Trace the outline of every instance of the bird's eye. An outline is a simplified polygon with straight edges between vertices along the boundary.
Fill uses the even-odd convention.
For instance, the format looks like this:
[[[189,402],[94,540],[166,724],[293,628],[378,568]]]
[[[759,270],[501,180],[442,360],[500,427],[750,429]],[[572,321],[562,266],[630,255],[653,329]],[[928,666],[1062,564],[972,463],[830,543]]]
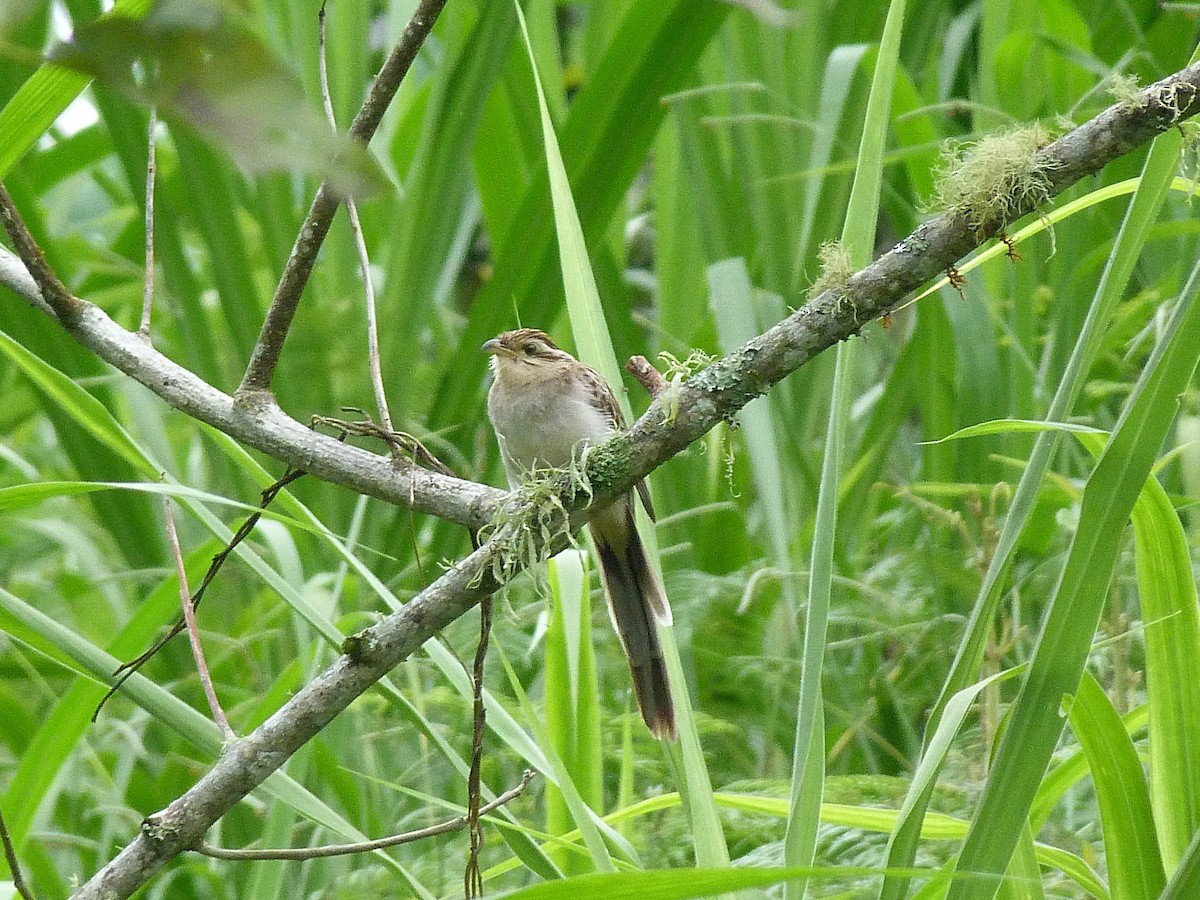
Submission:
[[[536,354],[539,348],[537,342],[529,342],[524,345],[523,350],[525,354],[531,356]]]

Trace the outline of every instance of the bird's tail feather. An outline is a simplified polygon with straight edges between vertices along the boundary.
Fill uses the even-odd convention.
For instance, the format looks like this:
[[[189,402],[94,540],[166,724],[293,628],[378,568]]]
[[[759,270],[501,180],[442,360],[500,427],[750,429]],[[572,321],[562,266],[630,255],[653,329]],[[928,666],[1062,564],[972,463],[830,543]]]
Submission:
[[[656,628],[656,620],[670,622],[670,611],[661,585],[649,562],[630,515],[625,531],[625,540],[618,543],[609,541],[598,529],[593,531],[610,615],[629,661],[636,698],[645,723],[654,736],[661,739],[676,739],[677,731],[666,666]]]

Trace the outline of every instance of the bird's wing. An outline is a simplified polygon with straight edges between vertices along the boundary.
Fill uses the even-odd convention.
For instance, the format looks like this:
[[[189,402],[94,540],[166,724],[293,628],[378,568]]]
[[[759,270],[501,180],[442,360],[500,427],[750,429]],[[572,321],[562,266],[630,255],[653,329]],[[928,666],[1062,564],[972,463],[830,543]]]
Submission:
[[[588,366],[583,366],[586,383],[590,391],[594,405],[603,411],[615,431],[625,431],[627,428],[622,411],[610,386],[600,373]],[[656,521],[656,515],[646,481],[643,479],[637,483],[636,490],[651,521]]]

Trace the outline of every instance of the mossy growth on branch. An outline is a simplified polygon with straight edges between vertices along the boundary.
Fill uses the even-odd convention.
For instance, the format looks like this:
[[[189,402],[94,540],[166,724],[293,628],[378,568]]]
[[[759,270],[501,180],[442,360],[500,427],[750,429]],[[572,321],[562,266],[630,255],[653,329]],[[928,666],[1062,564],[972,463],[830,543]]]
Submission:
[[[571,470],[553,469],[536,470],[527,474],[519,490],[510,493],[498,506],[490,522],[480,529],[478,537],[481,544],[499,536],[502,542],[500,550],[491,560],[490,573],[495,582],[503,584],[524,569],[532,569],[549,558],[553,544],[561,538],[571,538],[570,515],[561,500],[565,488],[570,484],[573,490],[591,491],[581,466],[572,466]]]
[[[1144,100],[1140,95],[1141,89],[1138,78],[1132,74],[1118,73],[1112,76],[1109,82],[1108,89],[1109,94],[1124,108],[1131,109],[1141,106]]]
[[[526,474],[519,489],[501,501],[489,523],[480,529],[478,536],[481,545],[498,535],[502,542],[501,551],[491,559],[490,572],[495,582],[505,583],[522,570],[532,570],[573,538],[571,510],[567,507],[582,495],[592,500],[594,487],[601,489],[622,477],[628,469],[627,458],[620,448],[610,445],[621,442],[621,435],[599,446],[579,445],[569,467],[536,469]]]
[[[1144,90],[1135,76],[1124,74],[1116,74],[1110,80],[1108,91],[1121,106],[1127,109],[1137,109],[1145,107],[1156,106],[1169,113],[1171,123],[1179,125],[1196,96],[1197,90],[1191,83],[1179,81],[1165,84],[1156,84]]]
[[[658,354],[658,358],[664,367],[663,376],[668,382],[680,383],[715,362],[716,357],[698,349],[692,349],[686,358],[680,359],[668,351],[663,351]]]
[[[1051,139],[1049,130],[1039,122],[982,138],[976,143],[947,146],[936,175],[934,194],[929,206],[931,212],[952,214],[964,218],[976,236],[981,238],[1050,200],[1052,185],[1047,174],[1056,164],[1038,157],[1038,153]]]
[[[663,374],[666,383],[660,395],[664,408],[662,424],[667,425],[673,424],[678,414],[680,402],[680,390],[683,382],[695,374],[709,367],[716,361],[716,357],[694,348],[685,359],[681,359],[667,351],[660,352],[659,358],[666,368]]]
[[[849,249],[840,241],[828,241],[821,244],[818,250],[818,257],[820,264],[820,272],[809,288],[808,295],[810,300],[819,296],[827,290],[834,290],[841,293],[849,279],[855,270]]]

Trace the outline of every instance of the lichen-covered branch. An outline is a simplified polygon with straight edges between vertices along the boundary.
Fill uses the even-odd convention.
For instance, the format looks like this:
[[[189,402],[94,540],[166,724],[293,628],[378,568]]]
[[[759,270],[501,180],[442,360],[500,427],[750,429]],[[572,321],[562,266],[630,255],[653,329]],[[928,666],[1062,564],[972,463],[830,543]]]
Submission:
[[[287,415],[266,395],[241,404],[154,349],[144,338],[123,328],[90,302],[80,301],[71,333],[77,340],[119,370],[153,391],[172,407],[308,474],[391,503],[438,516],[475,530],[490,520],[494,507],[505,494],[499,490],[413,465],[395,463],[391,458],[361,449],[314,431]],[[24,265],[9,251],[0,245],[0,282],[35,307],[54,315]]]

